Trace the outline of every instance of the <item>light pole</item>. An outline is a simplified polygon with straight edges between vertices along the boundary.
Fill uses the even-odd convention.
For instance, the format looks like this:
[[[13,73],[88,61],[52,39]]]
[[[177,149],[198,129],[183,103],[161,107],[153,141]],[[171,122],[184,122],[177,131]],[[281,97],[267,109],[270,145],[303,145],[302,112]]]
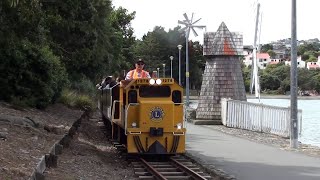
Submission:
[[[176,46],[178,47],[179,53],[179,85],[181,85],[181,50],[183,46],[181,45]]]
[[[165,68],[166,64],[163,64],[163,78],[165,78]]]
[[[291,72],[290,76],[291,80],[290,87],[291,98],[290,115],[291,123],[290,144],[291,148],[298,148],[298,124],[297,115],[298,111],[297,106],[297,97],[298,89],[297,84],[298,86],[297,75],[297,23],[296,0],[292,0],[291,19]]]
[[[160,78],[159,69],[161,68],[157,68],[157,78]]]
[[[172,62],[174,57],[172,56],[170,56],[171,64],[171,71],[170,69],[171,75],[171,79],[172,77]]]

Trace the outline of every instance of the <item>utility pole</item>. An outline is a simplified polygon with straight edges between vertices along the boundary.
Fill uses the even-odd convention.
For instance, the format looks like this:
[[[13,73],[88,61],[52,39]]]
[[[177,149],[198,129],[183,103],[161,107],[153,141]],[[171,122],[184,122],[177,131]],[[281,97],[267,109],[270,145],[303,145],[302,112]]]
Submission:
[[[165,68],[166,64],[163,64],[163,78],[165,78]]]
[[[296,0],[292,0],[292,7],[291,28],[291,79],[290,91],[291,95],[291,107],[290,105],[291,111],[291,127],[290,140],[290,144],[291,148],[298,148],[298,131],[297,110],[297,92],[298,94],[297,87],[297,26],[296,19]]]
[[[160,76],[159,72],[160,68],[157,68],[157,78],[160,78]]]
[[[172,72],[173,74],[172,69],[173,69],[172,66],[172,62],[174,57],[172,56],[170,56],[171,63],[171,67],[170,71],[171,75],[170,78],[172,78]]]
[[[178,62],[179,66],[179,85],[181,85],[181,50],[183,46],[181,45],[176,46],[178,47],[179,53],[179,64]]]
[[[258,97],[260,102],[260,88],[259,82],[258,67],[257,50],[258,46],[257,43],[258,29],[260,13],[260,3],[258,3],[257,8],[256,22],[255,27],[254,42],[253,46],[252,61],[252,72],[251,83],[250,90],[252,95],[253,87],[254,86],[255,88],[255,96],[257,99]]]

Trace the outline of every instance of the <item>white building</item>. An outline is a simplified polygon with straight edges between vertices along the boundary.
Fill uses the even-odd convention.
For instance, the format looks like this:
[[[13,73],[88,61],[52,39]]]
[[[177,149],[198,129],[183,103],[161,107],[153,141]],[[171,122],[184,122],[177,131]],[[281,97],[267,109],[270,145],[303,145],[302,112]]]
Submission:
[[[257,53],[258,65],[259,68],[261,69],[265,69],[267,65],[270,61],[270,57],[268,53]],[[245,60],[243,61],[246,66],[252,65],[252,58],[253,60],[252,54],[248,54],[250,55],[245,56]]]
[[[307,68],[308,70],[315,69],[319,69],[320,68],[319,63],[320,62],[307,62]]]
[[[297,67],[300,68],[305,68],[306,66],[306,62],[301,59],[301,57],[300,55],[297,59]],[[285,65],[291,66],[291,61],[285,61]]]

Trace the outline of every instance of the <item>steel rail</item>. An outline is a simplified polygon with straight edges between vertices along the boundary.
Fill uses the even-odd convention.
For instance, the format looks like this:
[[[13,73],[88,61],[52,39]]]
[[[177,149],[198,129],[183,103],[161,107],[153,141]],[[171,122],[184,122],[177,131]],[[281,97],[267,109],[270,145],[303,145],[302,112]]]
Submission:
[[[143,163],[152,174],[153,175],[157,178],[155,179],[163,180],[167,180],[167,178],[166,178],[158,171],[154,168],[146,161],[142,158],[140,158],[141,162],[143,162]]]
[[[172,158],[169,159],[178,167],[176,168],[178,168],[185,172],[191,176],[192,176],[193,179],[198,180],[206,180],[206,178],[205,178],[196,172],[192,170],[186,166],[176,160]]]

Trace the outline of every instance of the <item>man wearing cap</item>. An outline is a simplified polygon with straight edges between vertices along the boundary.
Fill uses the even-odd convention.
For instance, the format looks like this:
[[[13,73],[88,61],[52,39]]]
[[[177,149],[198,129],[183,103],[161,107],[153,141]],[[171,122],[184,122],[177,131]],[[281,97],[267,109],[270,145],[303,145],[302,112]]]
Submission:
[[[125,80],[129,80],[143,78],[151,78],[148,72],[143,70],[145,64],[143,60],[141,59],[139,59],[135,64],[135,69],[132,70],[128,72],[125,78]]]

